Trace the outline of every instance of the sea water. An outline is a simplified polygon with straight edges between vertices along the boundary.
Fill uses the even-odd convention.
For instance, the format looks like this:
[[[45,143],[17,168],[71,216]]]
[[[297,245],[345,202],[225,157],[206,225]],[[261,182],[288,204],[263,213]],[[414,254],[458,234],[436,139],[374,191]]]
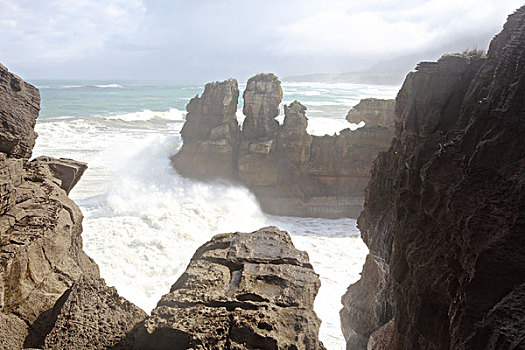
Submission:
[[[234,231],[249,232],[265,226],[274,225],[289,232],[296,247],[308,252],[312,265],[321,278],[321,287],[315,302],[315,311],[322,321],[320,338],[328,349],[345,349],[345,343],[340,328],[339,311],[342,307],[340,300],[349,284],[358,280],[368,250],[360,238],[355,219],[325,219],[270,216],[262,212],[254,195],[246,188],[224,182],[201,182],[183,178],[170,166],[169,157],[178,151],[181,145],[180,131],[185,119],[185,106],[192,97],[203,92],[203,84],[182,84],[170,82],[132,81],[32,81],[41,90],[42,108],[36,127],[39,136],[32,156],[46,155],[71,158],[88,163],[89,167],[80,181],[70,194],[84,213],[83,249],[96,261],[107,284],[115,286],[120,294],[150,313],[161,296],[166,293],[184,270],[195,250],[215,234]],[[364,97],[393,98],[399,87],[350,84],[283,83],[283,104],[298,100],[306,106],[309,120],[308,131],[314,135],[334,134],[345,128],[357,128],[345,120],[346,112]],[[237,115],[239,120],[243,119],[241,98]]]

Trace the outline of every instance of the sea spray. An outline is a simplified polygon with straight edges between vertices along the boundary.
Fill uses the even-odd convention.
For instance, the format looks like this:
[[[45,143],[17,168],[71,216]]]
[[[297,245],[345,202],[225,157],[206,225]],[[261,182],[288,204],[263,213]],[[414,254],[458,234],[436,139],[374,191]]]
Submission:
[[[332,220],[312,218],[294,218],[269,216],[262,213],[253,195],[245,188],[222,182],[198,182],[180,177],[170,166],[169,157],[181,146],[180,131],[184,121],[185,105],[202,87],[173,88],[160,85],[147,89],[122,83],[123,88],[99,88],[45,89],[43,93],[43,114],[35,126],[39,136],[33,154],[72,158],[87,162],[90,167],[70,194],[85,214],[83,239],[85,250],[98,264],[108,284],[116,286],[119,293],[149,312],[185,269],[196,248],[207,241],[216,233],[254,230],[270,224],[289,231],[297,248],[307,251],[314,269],[320,276],[322,284],[314,308],[322,321],[320,337],[328,349],[345,349],[339,322],[340,299],[349,283],[357,280],[367,252],[353,219]],[[284,99],[306,101],[310,132],[317,135],[332,134],[344,127],[353,127],[343,119],[351,106],[345,106],[337,99],[368,97],[362,92],[372,90],[363,86],[341,86],[298,84],[284,83]],[[392,97],[397,88],[377,87],[374,97]],[[324,101],[331,105],[315,107],[307,102]],[[237,114],[239,119],[243,118],[241,104]]]

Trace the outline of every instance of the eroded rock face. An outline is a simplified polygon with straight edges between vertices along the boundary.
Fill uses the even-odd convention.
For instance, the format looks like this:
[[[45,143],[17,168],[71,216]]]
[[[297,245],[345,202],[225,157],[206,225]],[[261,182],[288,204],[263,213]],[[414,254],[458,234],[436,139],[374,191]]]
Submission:
[[[35,159],[27,165],[31,167],[33,172],[39,174],[39,176],[51,179],[54,182],[68,194],[80,179],[87,168],[87,164],[85,163],[70,159],[64,158],[57,159],[46,156],[42,156]]]
[[[67,197],[67,193],[78,180],[86,165],[70,160],[57,160],[49,157],[41,158],[28,162],[36,135],[33,128],[39,109],[39,97],[38,90],[7,71],[4,67],[0,65],[0,146],[0,223],[0,338],[8,348],[20,348],[24,346],[40,346],[45,334],[49,311],[58,299],[81,275],[98,276],[98,266],[82,251],[82,215],[77,205]]]
[[[172,287],[170,293],[163,296],[154,310],[136,332],[136,347],[142,349],[292,349],[325,349],[318,339],[319,320],[313,310],[313,303],[320,284],[318,276],[312,269],[306,253],[295,249],[288,234],[274,227],[267,227],[252,233],[234,233],[217,235],[197,250],[185,272]]]
[[[466,349],[525,348],[525,329],[516,325],[524,323],[523,284],[525,280],[525,261],[522,248],[525,243],[525,162],[525,141],[523,137],[525,80],[525,6],[510,17],[502,32],[493,40],[486,58],[475,55],[447,55],[437,62],[420,64],[417,71],[408,75],[396,99],[396,135],[388,152],[380,154],[372,170],[372,177],[366,192],[365,208],[358,221],[362,235],[370,251],[360,281],[350,287],[343,299],[344,308],[341,313],[342,325],[349,349],[380,348],[389,341],[392,349]]]
[[[131,331],[134,326],[146,318],[146,313],[119,295],[114,287],[108,287],[103,279],[83,276],[68,289],[54,307],[55,320],[53,328],[45,338],[44,349],[105,349],[112,348],[129,349],[132,345],[125,338],[126,334]]]
[[[187,107],[186,122],[182,128],[181,133],[184,143],[180,151],[171,158],[174,166],[182,175],[204,179],[212,177],[227,178],[234,178],[237,165],[237,152],[239,141],[239,128],[235,113],[236,113],[239,93],[237,80],[231,79],[226,81],[206,84],[205,89],[201,97],[197,96],[191,100]]]
[[[0,152],[4,153],[13,158],[22,158],[26,159],[30,158],[37,134],[34,130],[34,126],[40,109],[40,95],[38,89],[31,85],[25,82],[19,77],[9,72],[6,67],[0,64],[0,119],[2,123],[0,130]]]
[[[307,133],[308,120],[306,116],[306,107],[296,100],[284,108],[285,115],[283,125],[279,125],[275,118],[279,113],[279,104],[282,98],[282,92],[279,80],[272,74],[259,74],[249,80],[244,95],[244,112],[246,116],[238,145],[233,147],[233,161],[222,160],[220,165],[211,166],[215,151],[208,147],[201,147],[200,152],[191,157],[188,151],[195,143],[185,138],[181,151],[173,157],[175,167],[182,175],[201,179],[220,178],[242,182],[255,194],[265,212],[280,215],[326,217],[330,218],[357,217],[361,210],[364,199],[364,190],[369,179],[369,172],[373,161],[379,152],[387,149],[394,134],[393,124],[394,114],[392,101],[375,100],[375,105],[364,102],[355,107],[354,117],[367,121],[367,126],[352,132],[348,129],[341,131],[340,135],[317,137]],[[185,128],[206,129],[200,119],[188,118],[183,130],[183,138]],[[225,164],[233,164],[227,172],[219,169]],[[207,145],[216,141],[209,138],[199,142]],[[366,109],[358,107],[366,104]],[[374,112],[374,105],[379,109]]]

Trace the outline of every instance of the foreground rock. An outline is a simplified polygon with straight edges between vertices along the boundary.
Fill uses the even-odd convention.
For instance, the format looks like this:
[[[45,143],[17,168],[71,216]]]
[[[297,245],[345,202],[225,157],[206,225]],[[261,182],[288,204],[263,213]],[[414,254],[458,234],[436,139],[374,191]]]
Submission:
[[[125,336],[138,323],[146,318],[146,313],[119,295],[114,287],[107,287],[103,279],[82,277],[69,289],[57,303],[54,308],[56,319],[52,331],[45,337],[44,349],[103,349],[114,348],[129,349],[132,345],[126,342]]]
[[[246,118],[239,136],[235,114],[238,92],[236,81],[232,80],[219,83],[207,84],[202,97],[192,99],[188,105],[187,120],[181,132],[184,140],[182,148],[172,159],[174,167],[184,176],[202,179],[224,179],[242,182],[254,192],[263,210],[271,214],[336,218],[343,217],[357,217],[362,208],[365,187],[370,177],[369,172],[373,161],[379,152],[387,149],[394,134],[393,100],[372,100],[360,103],[349,113],[356,122],[365,121],[367,126],[352,132],[347,128],[338,135],[318,137],[307,134],[308,120],[306,116],[306,107],[296,101],[284,107],[285,116],[282,126],[275,119],[279,114],[279,105],[282,99],[282,91],[279,79],[274,74],[259,74],[249,79],[244,95],[244,112]],[[224,101],[228,101],[227,113],[218,118],[215,110],[223,110]],[[200,136],[191,138],[189,130],[200,130],[191,132]]]
[[[268,227],[252,233],[234,233],[217,235],[197,250],[185,272],[172,287],[170,293],[163,296],[150,316],[140,325],[136,334],[136,349],[306,349],[325,349],[318,338],[320,322],[313,310],[314,299],[320,286],[318,275],[313,271],[306,253],[295,249],[288,234],[273,227]]]
[[[81,177],[88,165],[73,160],[41,157],[28,162],[36,136],[33,128],[38,115],[40,98],[38,90],[7,71],[4,67],[0,65],[0,304],[0,349],[20,349],[26,347],[43,347],[55,349],[76,349],[81,348],[102,349],[129,330],[129,326],[144,318],[145,314],[118,297],[115,290],[109,288],[100,280],[98,266],[82,251],[82,214],[77,206],[67,195]],[[81,304],[82,310],[74,309]]]
[[[523,136],[525,120],[525,6],[510,17],[502,32],[492,42],[486,58],[475,53],[445,56],[437,62],[419,64],[417,71],[408,75],[396,99],[396,135],[388,152],[380,154],[374,165],[366,197],[365,208],[358,221],[362,236],[370,250],[360,281],[350,287],[343,299],[341,318],[348,349],[461,349],[525,349],[525,312],[523,286],[525,282],[525,261],[523,251],[525,240],[525,140]]]
[[[0,315],[0,344],[7,348],[20,348],[24,346],[40,346],[48,326],[50,311],[57,300],[81,275],[98,276],[98,266],[82,251],[82,215],[77,205],[67,197],[67,193],[81,176],[81,170],[71,176],[59,170],[62,163],[68,162],[70,167],[76,167],[75,162],[43,158],[28,162],[36,135],[33,129],[39,109],[39,95],[38,90],[0,66],[0,115],[2,127],[0,131]]]

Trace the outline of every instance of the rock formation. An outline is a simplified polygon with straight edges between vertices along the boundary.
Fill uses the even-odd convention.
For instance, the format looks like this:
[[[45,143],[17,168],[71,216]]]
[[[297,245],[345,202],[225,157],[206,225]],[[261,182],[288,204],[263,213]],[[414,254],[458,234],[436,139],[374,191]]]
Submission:
[[[58,314],[65,312],[69,315],[72,311],[72,304],[80,300],[68,300],[68,311],[61,309],[65,298],[78,295],[78,288],[71,294],[71,286],[82,277],[103,285],[103,280],[96,279],[99,275],[98,266],[82,251],[82,214],[77,205],[66,196],[80,178],[88,165],[68,159],[56,159],[49,157],[42,157],[29,161],[36,136],[33,128],[38,115],[40,98],[38,90],[18,77],[8,72],[6,68],[0,65],[0,270],[0,349],[20,349],[24,347],[42,347],[46,336],[53,328]],[[73,331],[73,324],[69,319],[59,318],[58,324]],[[50,348],[72,349],[79,348],[64,343]],[[86,291],[90,288],[84,282],[81,287]],[[93,309],[90,316],[97,315],[98,309]],[[66,334],[60,333],[56,338],[62,338]],[[90,341],[96,338],[84,337]]]
[[[367,122],[366,127],[353,132],[346,128],[339,135],[318,137],[307,134],[306,107],[296,101],[284,107],[285,117],[282,126],[275,119],[279,113],[279,105],[282,99],[282,91],[279,80],[272,74],[259,74],[249,79],[244,95],[244,113],[246,117],[239,137],[235,128],[231,127],[221,134],[223,138],[219,142],[210,130],[214,128],[224,130],[219,124],[223,121],[208,122],[215,119],[212,113],[202,113],[198,119],[190,110],[197,101],[206,100],[213,86],[217,101],[231,100],[230,90],[218,87],[230,84],[232,80],[220,83],[207,84],[201,99],[193,99],[188,106],[188,116],[182,132],[184,143],[179,153],[172,157],[174,167],[184,176],[203,179],[218,178],[243,182],[257,197],[263,210],[271,214],[336,218],[343,217],[357,217],[362,208],[365,187],[369,179],[369,171],[373,161],[379,152],[387,149],[393,136],[393,100],[364,100],[349,113],[358,122],[362,120]],[[188,136],[188,130],[200,130],[200,138],[192,140]],[[213,110],[211,106],[203,105],[199,110]],[[228,121],[235,118],[234,111],[228,115]],[[232,121],[230,125],[237,126],[236,122]],[[238,104],[236,99],[232,104]],[[218,152],[223,156],[217,157]]]
[[[320,322],[313,310],[313,305],[320,283],[318,276],[311,267],[307,253],[298,250],[294,247],[288,234],[274,227],[267,227],[252,233],[234,233],[217,235],[198,249],[186,270],[171,288],[170,292],[162,297],[157,306],[136,332],[136,348],[141,349],[252,349],[325,349],[317,338]]]
[[[360,280],[349,288],[343,299],[341,318],[348,349],[436,349],[525,349],[525,309],[524,305],[525,261],[523,250],[525,243],[525,98],[525,6],[509,17],[502,32],[493,39],[486,57],[476,54],[448,55],[435,62],[426,62],[419,65],[416,72],[409,73],[396,99],[396,134],[389,150],[379,155],[372,170],[372,177],[366,191],[365,208],[358,221],[362,236],[370,251]]]
[[[34,130],[34,126],[40,109],[40,95],[38,90],[33,86],[25,82],[19,77],[8,72],[7,68],[0,64],[0,119],[2,122],[2,127],[0,130],[0,152],[11,155],[11,157],[27,159],[30,157],[37,135]]]
[[[82,250],[82,215],[79,208],[67,196],[87,168],[87,164],[68,159],[40,157],[28,162],[36,135],[32,130],[39,108],[39,91],[0,66],[0,109],[1,113],[0,146],[0,349],[42,348],[47,349],[139,349],[168,347],[178,349],[197,348],[274,349],[325,349],[318,339],[320,322],[313,310],[313,302],[321,283],[308,261],[308,255],[294,248],[289,236],[276,228],[265,228],[251,234],[234,233],[217,236],[198,250],[185,273],[174,285],[170,293],[164,296],[149,318],[142,310],[118,295],[115,288],[107,286],[99,276],[98,266]],[[239,132],[235,114],[238,96],[237,82],[231,80],[224,83],[208,84],[202,97],[193,99],[188,108],[188,120],[183,131],[187,152],[212,162],[209,166],[223,165],[223,174],[228,174],[236,160]],[[204,169],[198,165],[188,171],[197,174]]]
[[[366,98],[362,100],[348,112],[346,119],[351,123],[359,124],[362,120],[367,125],[372,125],[389,128],[394,127],[394,119],[392,118],[395,105],[395,100],[389,99]]]
[[[146,313],[128,301],[119,296],[115,288],[106,286],[103,279],[83,276],[60,298],[54,308],[55,320],[53,328],[45,338],[44,349],[104,349],[113,348],[129,349],[133,345],[124,337],[137,324],[146,318]]]
[[[81,275],[98,276],[98,267],[82,250],[81,228],[82,215],[78,207],[67,196],[67,192],[81,176],[69,176],[59,170],[61,161],[48,158],[28,162],[36,136],[33,128],[38,115],[40,98],[38,90],[0,66],[0,117],[2,122],[0,132],[0,315],[0,343],[2,347],[21,348],[24,342],[28,345],[40,345],[42,326],[56,301]],[[64,161],[71,167],[83,168],[85,165],[71,161]]]
[[[282,94],[281,83],[275,75],[262,73],[255,76],[249,79],[245,90],[243,94],[244,102],[243,113],[246,117],[243,124],[243,128],[242,133],[245,140],[273,139],[279,131],[279,124],[275,119],[280,113],[279,106],[282,100]]]
[[[239,141],[239,128],[236,115],[239,92],[237,80],[231,79],[226,81],[206,84],[205,89],[201,97],[195,96],[187,106],[186,121],[181,131],[182,138],[184,143],[180,151],[172,159],[174,165],[184,176],[202,178],[211,178],[215,177],[230,178],[235,174],[237,163],[237,150]]]

